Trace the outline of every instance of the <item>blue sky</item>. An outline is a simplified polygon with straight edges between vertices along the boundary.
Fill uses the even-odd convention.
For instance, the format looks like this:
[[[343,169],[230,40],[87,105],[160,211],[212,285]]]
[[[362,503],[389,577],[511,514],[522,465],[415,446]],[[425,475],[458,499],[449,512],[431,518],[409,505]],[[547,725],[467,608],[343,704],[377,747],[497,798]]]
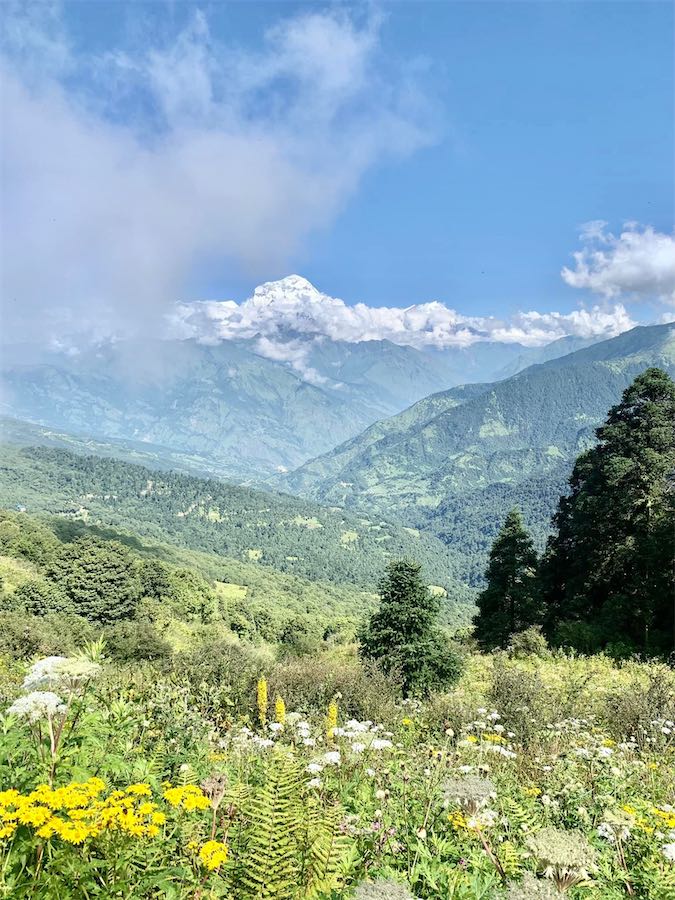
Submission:
[[[12,7],[5,49],[12,131],[28,135],[32,148],[10,147],[3,168],[14,185],[9,202],[23,246],[46,257],[43,273],[29,273],[22,259],[3,288],[4,297],[53,297],[49,316],[74,322],[93,309],[101,330],[143,308],[149,319],[170,299],[245,298],[256,284],[298,271],[328,294],[373,305],[402,306],[436,299],[466,315],[507,317],[524,310],[569,312],[580,305],[625,303],[635,321],[662,318],[673,298],[673,6],[666,2],[402,2],[379,5],[268,3],[111,3],[99,2]],[[605,223],[579,238],[581,225],[599,221]],[[581,263],[571,255],[587,250]]]

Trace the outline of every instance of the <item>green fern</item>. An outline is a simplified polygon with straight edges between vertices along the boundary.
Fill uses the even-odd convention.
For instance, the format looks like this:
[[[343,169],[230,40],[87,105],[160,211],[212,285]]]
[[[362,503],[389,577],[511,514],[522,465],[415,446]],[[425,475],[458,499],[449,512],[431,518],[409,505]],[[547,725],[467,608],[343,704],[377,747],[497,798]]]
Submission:
[[[338,830],[343,811],[338,805],[325,810],[315,797],[307,796],[304,771],[302,766],[285,757],[277,757],[271,765],[266,783],[243,803],[244,831],[243,840],[232,869],[232,885],[246,897],[258,900],[292,900],[316,898],[344,884],[351,841]]]
[[[267,782],[247,804],[246,813],[249,823],[245,858],[240,861],[242,870],[240,876],[241,885],[248,896],[261,899],[292,900],[297,887],[300,870],[300,863],[297,852],[298,837],[302,829],[301,805],[296,801],[302,789],[302,774],[300,768],[290,761],[278,759],[272,767]]]
[[[302,882],[305,887],[304,897],[313,898],[344,886],[344,884],[351,841],[345,834],[340,833],[339,827],[343,809],[337,805],[327,810],[320,809],[317,802],[313,807],[307,805],[307,829],[305,833],[305,846],[306,850],[302,875]]]
[[[522,805],[514,799],[508,796],[500,798],[499,806],[502,813],[509,820],[512,831],[520,833],[527,833],[537,830],[538,824],[537,816],[534,811]]]

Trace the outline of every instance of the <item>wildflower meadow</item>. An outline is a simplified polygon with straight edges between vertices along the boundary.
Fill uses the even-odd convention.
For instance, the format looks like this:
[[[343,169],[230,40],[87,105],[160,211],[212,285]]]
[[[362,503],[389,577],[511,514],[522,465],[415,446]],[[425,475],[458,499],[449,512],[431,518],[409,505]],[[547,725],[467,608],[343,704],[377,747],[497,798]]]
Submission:
[[[369,695],[357,679],[357,660],[327,656],[320,672],[301,661],[230,683],[198,681],[199,670],[181,674],[150,666],[122,667],[107,660],[103,641],[85,646],[79,656],[41,658],[26,670],[15,664],[2,669],[4,712],[0,725],[0,892],[3,897],[252,898],[505,898],[672,899],[675,895],[675,673],[662,663],[622,662],[555,653],[518,659],[505,654],[470,657],[456,686],[427,700],[401,700],[383,684]]]

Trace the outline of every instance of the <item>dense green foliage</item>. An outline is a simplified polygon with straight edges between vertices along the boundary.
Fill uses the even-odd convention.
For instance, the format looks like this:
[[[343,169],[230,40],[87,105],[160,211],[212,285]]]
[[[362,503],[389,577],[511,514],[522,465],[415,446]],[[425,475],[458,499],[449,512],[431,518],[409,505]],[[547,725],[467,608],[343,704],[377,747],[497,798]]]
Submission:
[[[0,574],[4,575],[0,598],[0,649],[27,658],[37,652],[70,652],[79,636],[94,636],[99,625],[105,625],[109,647],[117,657],[156,658],[165,649],[167,636],[177,648],[189,646],[202,626],[232,637],[233,633],[253,641],[289,641],[297,651],[300,631],[313,637],[315,649],[324,639],[333,643],[350,639],[362,614],[374,604],[374,596],[349,587],[309,581],[248,562],[186,550],[167,544],[145,543],[137,537],[58,518],[41,520],[26,513],[0,511]]]
[[[556,530],[549,542],[542,569],[547,632],[590,649],[610,643],[620,643],[654,653],[675,649],[674,622],[675,568],[675,384],[665,372],[650,367],[626,390],[620,403],[610,410],[605,424],[597,430],[598,444],[578,458],[570,480],[570,495],[561,498],[555,521]]]
[[[460,670],[460,660],[440,631],[437,622],[440,611],[440,601],[423,582],[420,572],[422,566],[410,561],[402,560],[390,563],[379,587],[380,605],[360,635],[361,652],[364,658],[375,661],[386,673],[395,672],[401,680],[404,696],[427,694],[433,689],[441,689],[458,678]]]
[[[672,325],[638,327],[619,336],[525,370],[501,382],[455,388],[426,398],[400,414],[370,427],[364,433],[284,477],[283,484],[290,489],[324,503],[345,505],[348,509],[373,510],[436,534],[449,544],[456,570],[473,585],[479,585],[491,545],[508,512],[517,505],[539,548],[543,547],[557,502],[577,456],[595,443],[594,430],[634,378],[648,366],[657,366],[675,376],[675,337]]]
[[[506,648],[512,636],[538,623],[539,617],[536,577],[537,557],[532,541],[524,527],[518,510],[511,510],[493,545],[486,574],[487,585],[477,599],[478,612],[475,618],[475,636],[482,649]]]
[[[32,512],[45,512],[123,530],[150,538],[246,561],[252,561],[309,579],[356,585],[372,591],[388,560],[409,555],[421,562],[430,581],[444,588],[452,600],[470,600],[470,592],[453,580],[447,549],[438,539],[407,528],[276,493],[264,492],[173,472],[159,472],[113,459],[80,456],[61,450],[45,448],[17,448],[5,445],[1,449],[0,506],[23,506]]]

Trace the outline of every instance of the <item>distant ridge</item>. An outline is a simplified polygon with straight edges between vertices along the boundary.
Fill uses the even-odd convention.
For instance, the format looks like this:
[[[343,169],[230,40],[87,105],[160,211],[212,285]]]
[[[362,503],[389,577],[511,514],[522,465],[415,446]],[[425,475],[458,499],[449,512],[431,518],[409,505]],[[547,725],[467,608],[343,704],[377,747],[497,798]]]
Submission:
[[[532,366],[501,382],[459,387],[431,395],[396,416],[374,424],[357,437],[282,478],[284,488],[325,503],[340,504],[352,509],[374,509],[414,526],[433,530],[469,560],[463,574],[475,582],[484,562],[486,550],[508,508],[518,504],[541,540],[556,500],[578,453],[594,441],[594,430],[634,377],[649,366],[658,366],[675,376],[675,325],[640,326],[616,337]]]

